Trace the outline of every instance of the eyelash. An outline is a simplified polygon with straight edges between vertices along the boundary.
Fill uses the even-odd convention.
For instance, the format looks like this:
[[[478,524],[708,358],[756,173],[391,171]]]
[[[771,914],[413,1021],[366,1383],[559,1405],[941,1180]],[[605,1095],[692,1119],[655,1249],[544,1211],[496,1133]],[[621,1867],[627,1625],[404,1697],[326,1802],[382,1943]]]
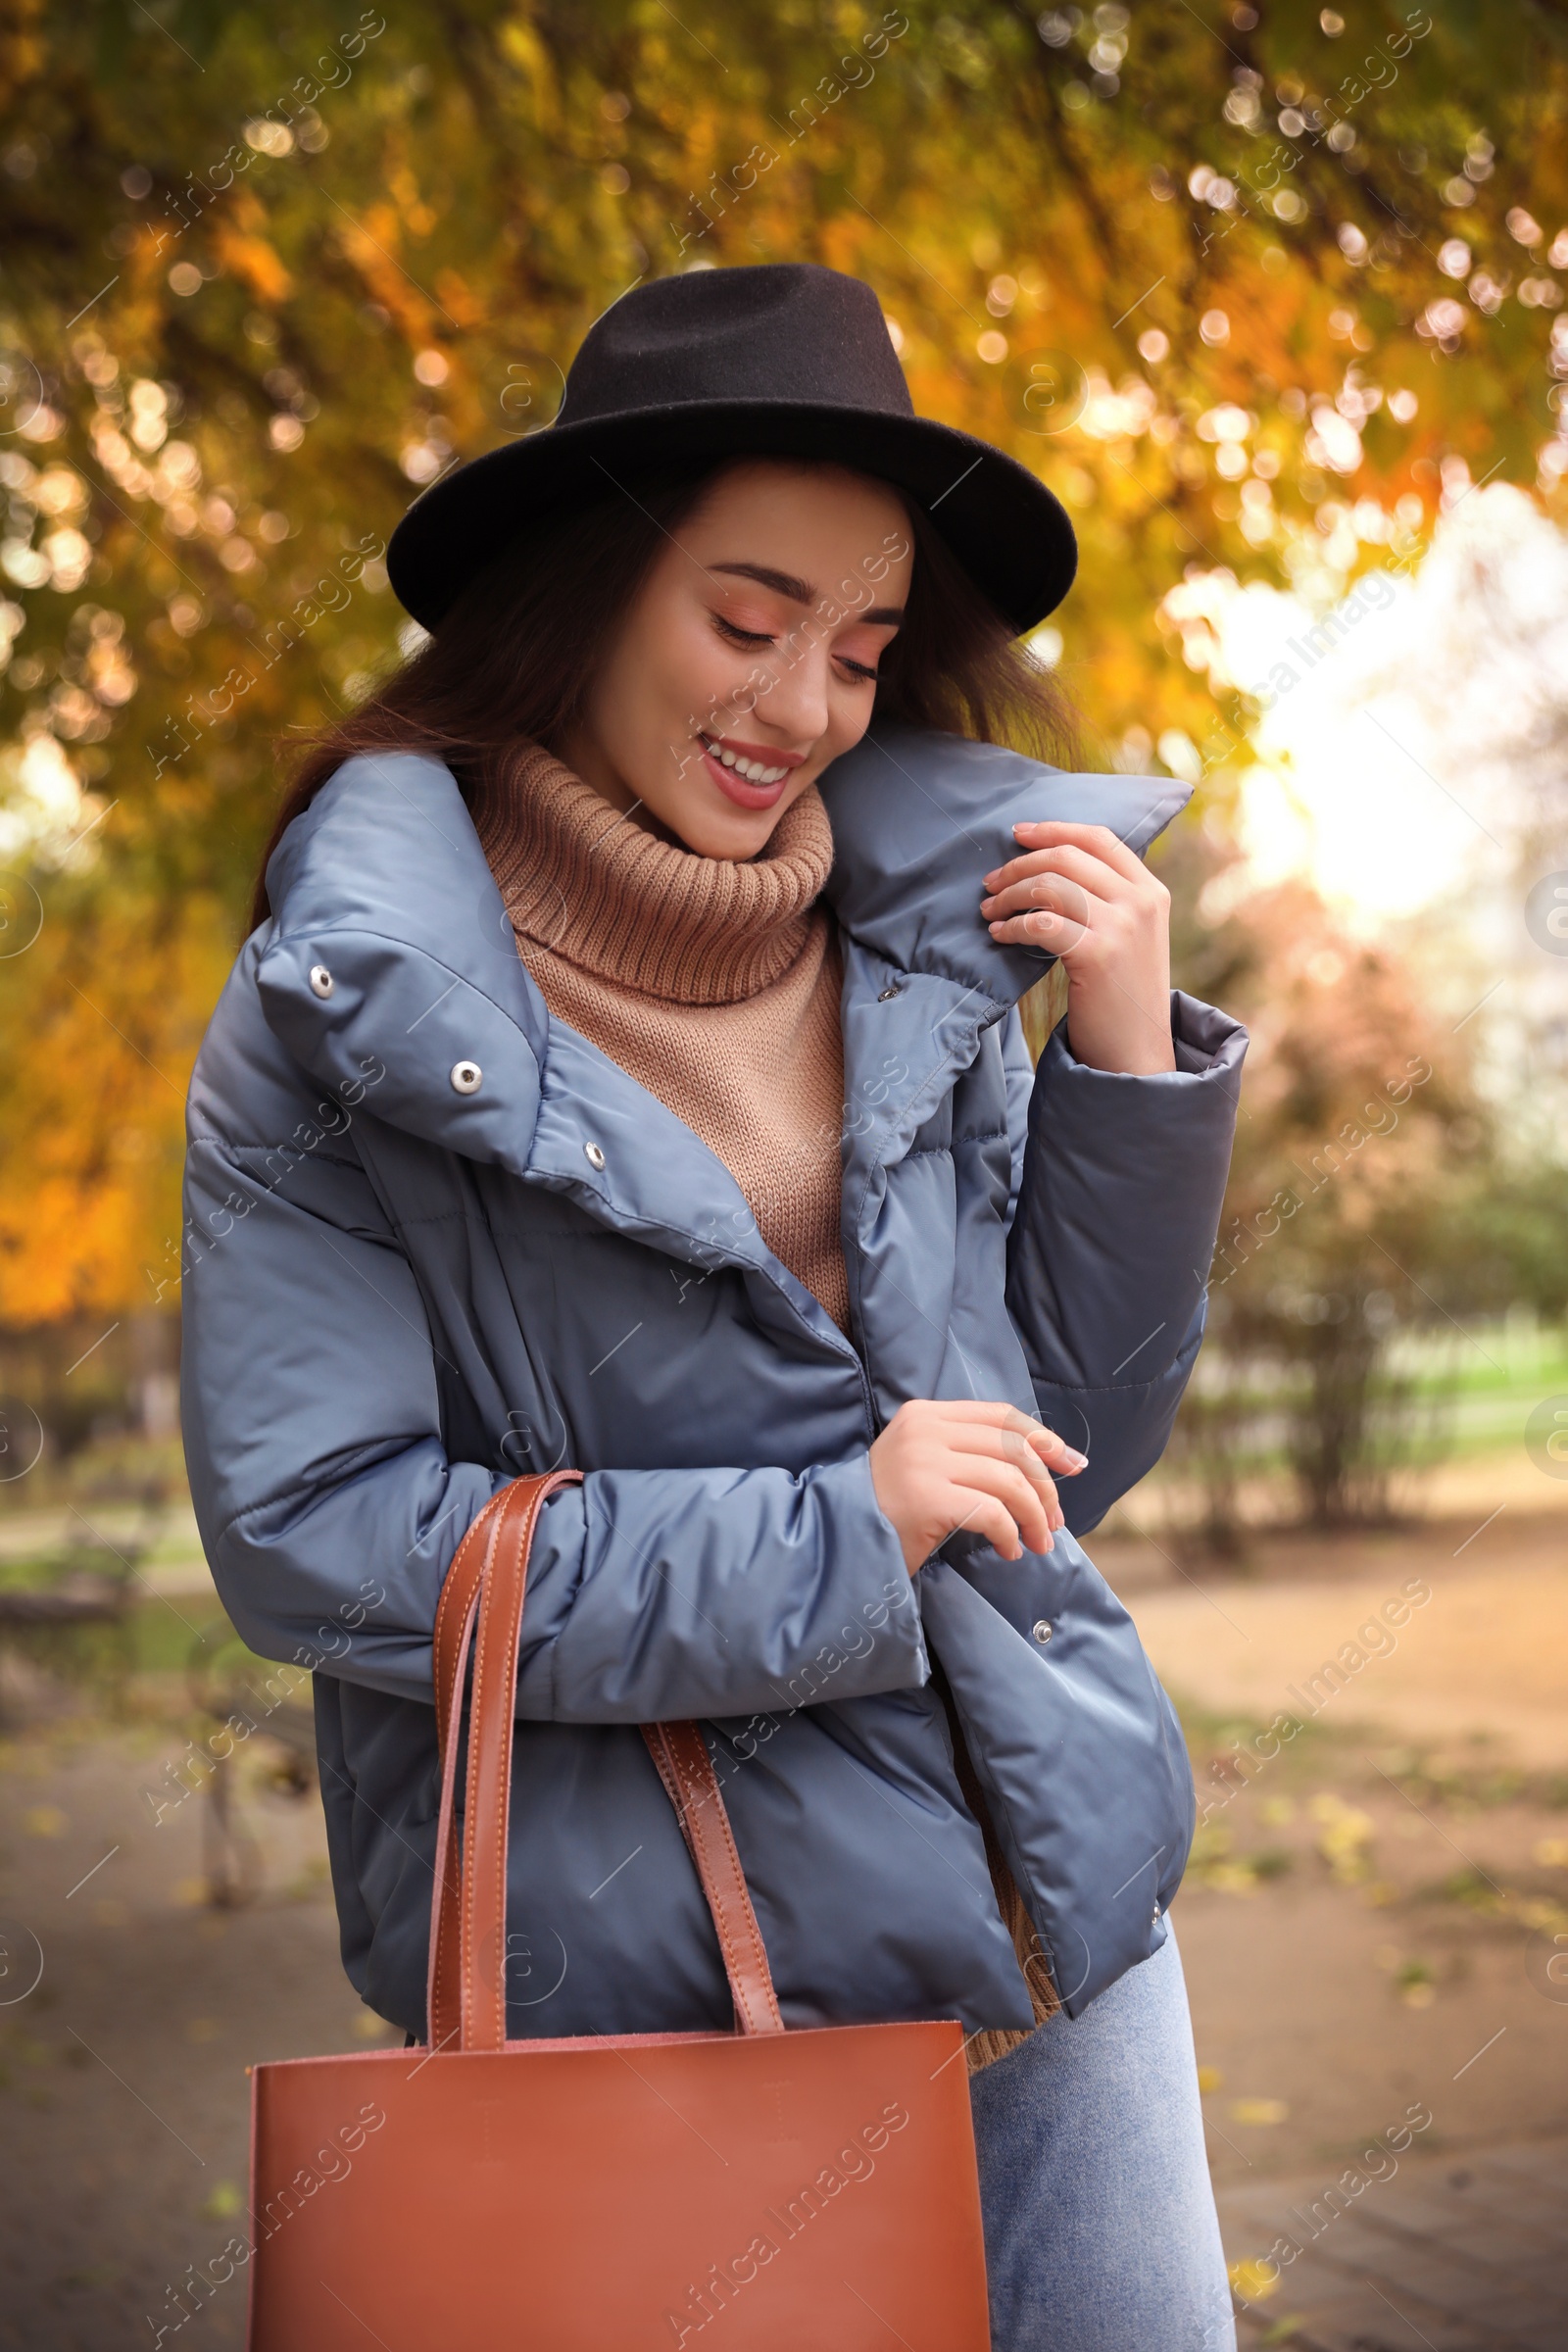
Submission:
[[[716,613],[711,615],[716,631],[736,645],[750,649],[772,645],[776,640],[770,635],[742,630],[721,615]],[[839,656],[842,666],[847,669],[858,680],[876,683],[880,673]]]

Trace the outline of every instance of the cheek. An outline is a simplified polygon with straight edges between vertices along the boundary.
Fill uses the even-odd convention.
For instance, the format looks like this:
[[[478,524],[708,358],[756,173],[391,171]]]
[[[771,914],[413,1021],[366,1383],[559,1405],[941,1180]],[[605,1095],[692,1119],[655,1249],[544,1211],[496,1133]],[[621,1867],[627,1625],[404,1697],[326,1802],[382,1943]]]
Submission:
[[[863,737],[875,713],[875,691],[869,686],[850,688],[839,682],[831,690],[829,700],[829,723],[815,767],[822,766],[855,747]]]
[[[692,733],[692,720],[710,724],[720,733],[733,724],[739,711],[757,699],[755,687],[749,684],[753,671],[765,664],[765,649],[748,650],[726,646],[714,632],[705,612],[695,613],[679,608],[659,617],[645,639],[639,685],[645,723],[666,741],[673,735],[684,742]]]

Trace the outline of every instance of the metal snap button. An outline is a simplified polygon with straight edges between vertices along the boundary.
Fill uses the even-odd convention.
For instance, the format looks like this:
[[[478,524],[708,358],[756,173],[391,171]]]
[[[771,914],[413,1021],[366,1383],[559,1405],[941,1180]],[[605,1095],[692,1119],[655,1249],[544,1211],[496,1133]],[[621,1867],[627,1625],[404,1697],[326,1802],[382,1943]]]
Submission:
[[[1161,1906],[1156,1902],[1153,1909],[1152,1920],[1152,1924],[1158,1924],[1161,1917]]]
[[[329,998],[333,991],[334,983],[331,973],[325,965],[318,964],[312,967],[309,976],[310,985],[314,993],[321,1000]]]
[[[1053,1637],[1053,1627],[1049,1621],[1042,1619],[1036,1621],[1032,1629],[1032,1635],[1035,1642],[1042,1646],[1050,1642]]]
[[[584,1145],[585,1155],[592,1167],[597,1171],[602,1171],[606,1165],[606,1156],[601,1147],[596,1142],[590,1142]]]
[[[478,1091],[482,1082],[481,1066],[471,1059],[463,1059],[454,1065],[450,1074],[450,1082],[454,1090],[461,1095],[472,1095]]]
[[[879,993],[877,1001],[882,1004],[897,997],[900,993],[900,988],[896,985],[891,985]]]

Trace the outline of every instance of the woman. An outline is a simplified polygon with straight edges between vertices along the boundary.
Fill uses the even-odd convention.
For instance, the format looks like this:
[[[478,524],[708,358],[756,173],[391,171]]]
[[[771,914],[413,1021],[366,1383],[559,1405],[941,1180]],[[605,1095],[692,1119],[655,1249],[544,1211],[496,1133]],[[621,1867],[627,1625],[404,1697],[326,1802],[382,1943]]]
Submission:
[[[791,267],[691,272],[629,293],[587,335],[558,423],[425,491],[392,540],[393,585],[432,636],[400,674],[309,754],[280,814],[246,942],[203,1046],[190,1095],[183,1403],[195,1506],[221,1597],[255,1648],[311,1667],[344,1965],[371,2009],[421,2034],[436,1783],[429,1640],[442,1579],[467,1525],[512,1475],[567,1464],[587,1473],[544,1512],[523,1622],[510,1886],[509,2032],[519,2036],[727,2027],[729,1999],[706,1906],[636,1726],[690,1715],[705,1720],[788,2024],[956,2014],[967,2028],[998,2352],[1184,2352],[1234,2340],[1203,2155],[1186,1998],[1165,1914],[1193,1831],[1193,1784],[1175,1720],[1128,1620],[1074,1540],[1158,1456],[1197,1348],[1245,1040],[1233,1022],[1168,988],[1167,897],[1137,856],[1188,797],[1166,780],[1073,776],[1030,755],[1063,739],[1047,679],[1012,644],[1066,592],[1075,555],[1064,514],[1032,475],[984,444],[915,416],[874,295],[832,270]],[[1016,1005],[1058,953],[1068,1008],[1033,1073]]]

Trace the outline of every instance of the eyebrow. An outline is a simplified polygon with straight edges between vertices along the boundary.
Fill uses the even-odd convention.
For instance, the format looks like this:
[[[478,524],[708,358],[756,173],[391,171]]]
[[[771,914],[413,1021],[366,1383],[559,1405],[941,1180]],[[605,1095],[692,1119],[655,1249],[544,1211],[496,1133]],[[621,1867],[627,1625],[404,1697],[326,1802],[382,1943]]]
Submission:
[[[813,607],[818,601],[818,591],[800,577],[751,563],[739,562],[708,564],[705,568],[712,572],[745,576],[804,607]],[[857,612],[853,617],[862,622],[881,625],[899,625],[905,617],[905,609],[901,607],[878,607],[864,612]]]

